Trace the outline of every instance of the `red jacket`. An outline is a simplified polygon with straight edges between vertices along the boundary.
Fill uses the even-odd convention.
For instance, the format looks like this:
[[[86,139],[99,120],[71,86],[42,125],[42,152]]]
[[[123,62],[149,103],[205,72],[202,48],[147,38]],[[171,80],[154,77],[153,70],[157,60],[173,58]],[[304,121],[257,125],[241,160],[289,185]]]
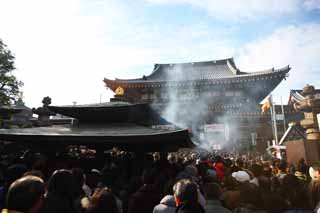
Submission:
[[[217,179],[222,182],[224,179],[224,166],[222,162],[218,162],[214,164],[214,167],[216,171]]]

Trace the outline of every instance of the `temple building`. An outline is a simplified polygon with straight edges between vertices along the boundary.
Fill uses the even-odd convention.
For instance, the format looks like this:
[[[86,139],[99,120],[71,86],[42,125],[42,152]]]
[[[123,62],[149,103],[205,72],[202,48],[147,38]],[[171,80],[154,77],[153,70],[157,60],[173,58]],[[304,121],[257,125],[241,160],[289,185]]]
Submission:
[[[71,124],[63,124],[55,125],[55,121],[52,125],[50,118],[46,124],[43,119],[38,123],[36,127],[28,128],[20,128],[0,129],[0,142],[13,142],[16,149],[30,148],[53,154],[62,150],[71,145],[78,146],[85,146],[96,150],[103,153],[106,150],[116,147],[126,151],[139,152],[162,151],[162,152],[175,151],[182,147],[192,147],[192,143],[190,139],[187,129],[174,128],[172,124],[168,122],[160,116],[147,104],[111,103],[106,103],[102,104],[98,104],[70,106],[50,106],[44,105],[44,107],[38,109],[38,111],[47,112],[47,116],[56,113],[72,118]],[[160,128],[163,126],[167,126],[167,128]],[[41,116],[45,116],[44,112]]]
[[[200,141],[206,141],[218,147],[223,143],[228,144],[233,147],[244,145],[272,139],[270,119],[270,113],[262,115],[260,108],[260,102],[266,97],[279,85],[281,81],[287,77],[291,68],[288,66],[278,69],[273,68],[266,70],[254,72],[246,72],[238,69],[235,64],[233,58],[228,59],[199,62],[171,64],[155,64],[154,68],[151,74],[135,79],[117,79],[113,80],[105,78],[104,81],[106,86],[116,93],[115,100],[120,100],[135,104],[142,103],[148,103],[168,120],[178,125],[190,128],[192,132],[196,134]]]

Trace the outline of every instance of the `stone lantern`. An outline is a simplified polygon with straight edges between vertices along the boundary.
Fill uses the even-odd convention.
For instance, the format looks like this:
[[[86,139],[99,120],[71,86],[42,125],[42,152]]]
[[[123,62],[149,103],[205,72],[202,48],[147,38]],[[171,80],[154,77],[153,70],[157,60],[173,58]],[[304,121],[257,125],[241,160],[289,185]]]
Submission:
[[[301,93],[304,98],[298,102],[293,105],[295,110],[299,111],[304,113],[304,118],[299,122],[301,127],[305,130],[305,136],[304,138],[288,141],[286,145],[287,158],[288,162],[296,164],[301,158],[304,158],[309,165],[316,162],[320,162],[320,137],[319,128],[317,120],[317,114],[320,113],[320,100],[315,97],[316,90],[315,90],[314,86],[306,85],[303,89],[302,93]]]
[[[320,143],[320,137],[319,128],[317,120],[317,116],[320,112],[320,99],[316,99],[315,96],[315,90],[314,86],[307,85],[303,88],[302,95],[306,98],[299,102],[294,104],[294,106],[295,110],[304,112],[304,119],[300,121],[300,125],[306,130],[306,136],[307,140],[312,140],[310,141],[316,140]]]
[[[36,109],[34,107],[32,110],[33,113],[38,115],[38,119],[35,124],[37,125],[35,126],[49,126],[51,125],[50,120],[50,116],[55,115],[55,113],[51,112],[48,108],[48,107],[51,103],[51,98],[47,96],[48,97],[44,97],[42,102],[43,104],[43,106]]]

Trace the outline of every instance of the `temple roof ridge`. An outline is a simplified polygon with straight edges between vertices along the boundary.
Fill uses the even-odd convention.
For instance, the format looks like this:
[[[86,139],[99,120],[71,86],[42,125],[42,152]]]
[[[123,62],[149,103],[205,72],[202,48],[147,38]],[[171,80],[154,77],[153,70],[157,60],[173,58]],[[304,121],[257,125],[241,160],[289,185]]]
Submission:
[[[141,78],[129,79],[117,79],[113,80],[105,78],[104,81],[108,84],[107,82],[131,83],[164,82],[194,81],[209,80],[230,79],[234,79],[250,77],[268,75],[275,75],[278,73],[288,73],[291,68],[289,65],[279,68],[275,69],[274,67],[264,70],[256,71],[243,71],[236,67],[234,60],[231,56],[231,58],[216,60],[196,62],[167,64],[155,64],[152,73],[149,75],[145,75]]]
[[[176,65],[198,65],[210,63],[224,63],[226,64],[229,60],[233,62],[234,64],[233,59],[233,57],[228,58],[215,60],[207,60],[203,61],[189,62],[172,63],[156,63],[155,66],[160,65],[165,65],[169,66]]]

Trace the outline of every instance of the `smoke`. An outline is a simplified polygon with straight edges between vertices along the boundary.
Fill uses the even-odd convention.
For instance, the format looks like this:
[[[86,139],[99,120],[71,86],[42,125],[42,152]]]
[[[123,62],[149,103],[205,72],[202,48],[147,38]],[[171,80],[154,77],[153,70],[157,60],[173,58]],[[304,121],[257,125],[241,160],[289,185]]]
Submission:
[[[213,88],[208,85],[198,84],[200,82],[191,81],[190,76],[191,72],[193,72],[193,64],[175,64],[173,65],[168,65],[166,74],[167,86],[161,89],[162,101],[166,102],[161,114],[165,119],[182,128],[187,128],[191,131],[193,136],[192,139],[198,144],[198,146],[207,150],[218,149],[227,149],[230,151],[234,151],[239,148],[240,145],[236,143],[238,138],[240,138],[242,133],[239,129],[240,124],[237,119],[231,119],[227,109],[221,109],[219,113],[214,113],[209,109],[213,106],[222,106],[226,104],[231,105],[239,105],[239,102],[232,98],[228,99],[228,103],[225,103],[225,97],[227,92],[235,92],[233,91],[225,91],[225,88]],[[245,106],[240,106],[249,112],[252,111],[252,108]]]
[[[203,114],[207,109],[207,104],[205,100],[201,95],[200,87],[199,89],[194,83],[190,81],[190,77],[188,73],[189,70],[184,69],[185,66],[179,64],[170,66],[169,70],[166,77],[169,84],[164,89],[164,93],[168,94],[168,101],[166,106],[163,112],[163,116],[169,121],[179,126],[185,128],[191,128],[193,133],[198,132],[197,126],[200,125],[201,119]]]

